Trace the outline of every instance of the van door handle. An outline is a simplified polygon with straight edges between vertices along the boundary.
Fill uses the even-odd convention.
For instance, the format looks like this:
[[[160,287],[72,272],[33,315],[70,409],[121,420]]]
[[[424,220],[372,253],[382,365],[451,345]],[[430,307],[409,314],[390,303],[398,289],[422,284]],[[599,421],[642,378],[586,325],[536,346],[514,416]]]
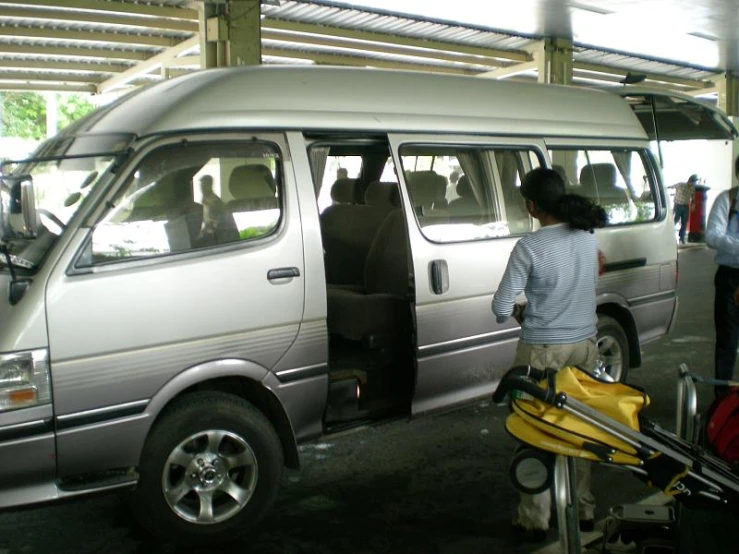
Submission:
[[[274,280],[298,277],[300,276],[300,270],[296,267],[285,267],[281,268],[275,268],[269,270],[267,276],[268,280]]]
[[[449,279],[448,266],[445,260],[435,260],[430,263],[430,274],[431,288],[435,294],[440,295],[449,290]]]

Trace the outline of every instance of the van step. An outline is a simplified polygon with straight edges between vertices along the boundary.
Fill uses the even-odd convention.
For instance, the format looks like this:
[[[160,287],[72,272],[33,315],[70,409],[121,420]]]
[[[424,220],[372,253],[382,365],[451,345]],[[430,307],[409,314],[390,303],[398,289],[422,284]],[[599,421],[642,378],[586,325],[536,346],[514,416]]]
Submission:
[[[68,496],[100,490],[116,489],[122,487],[133,486],[137,483],[139,475],[134,469],[122,469],[108,472],[82,475],[63,479],[58,482],[57,486],[59,490],[64,496]]]

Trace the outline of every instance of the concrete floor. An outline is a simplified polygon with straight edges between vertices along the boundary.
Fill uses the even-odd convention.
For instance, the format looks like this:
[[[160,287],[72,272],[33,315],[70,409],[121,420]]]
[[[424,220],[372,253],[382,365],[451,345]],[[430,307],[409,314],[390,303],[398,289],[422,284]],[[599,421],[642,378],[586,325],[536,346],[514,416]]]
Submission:
[[[395,422],[302,446],[302,471],[287,473],[277,503],[256,532],[233,544],[198,552],[218,552],[272,554],[305,553],[375,553],[436,554],[502,552],[527,553],[539,550],[542,545],[518,544],[509,529],[509,520],[518,498],[507,477],[508,462],[516,443],[504,431],[503,422],[508,410],[488,403],[482,403],[456,412],[428,417],[412,423]],[[108,496],[65,504],[0,514],[0,553],[112,554],[180,551],[171,546],[151,542],[135,525],[121,496]],[[715,269],[710,251],[701,247],[680,249],[680,309],[674,334],[645,346],[643,367],[631,373],[630,381],[646,388],[653,400],[647,415],[672,430],[674,424],[677,365],[685,361],[693,371],[710,376],[713,356],[712,279]],[[596,466],[593,472],[599,519],[615,504],[634,502],[654,493],[629,473]],[[710,390],[698,391],[702,408],[710,398]],[[556,540],[556,531],[550,531],[552,541]]]

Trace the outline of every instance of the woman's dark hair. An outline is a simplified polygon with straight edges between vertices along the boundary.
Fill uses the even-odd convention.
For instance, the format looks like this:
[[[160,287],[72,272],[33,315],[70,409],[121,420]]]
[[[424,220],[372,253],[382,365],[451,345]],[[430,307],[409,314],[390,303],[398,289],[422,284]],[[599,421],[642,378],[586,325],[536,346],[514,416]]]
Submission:
[[[565,193],[565,184],[561,176],[557,171],[546,168],[536,168],[525,175],[520,188],[521,194],[527,199],[533,201],[540,210],[568,224],[570,228],[593,232],[593,229],[603,227],[607,222],[607,215],[604,209],[588,198],[575,194]]]

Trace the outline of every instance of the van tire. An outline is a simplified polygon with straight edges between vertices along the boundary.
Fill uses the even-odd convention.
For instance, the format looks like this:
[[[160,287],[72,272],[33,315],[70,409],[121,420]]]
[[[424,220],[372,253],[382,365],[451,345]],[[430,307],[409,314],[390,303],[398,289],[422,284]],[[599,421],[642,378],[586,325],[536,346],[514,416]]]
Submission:
[[[282,447],[275,429],[262,413],[242,398],[222,392],[204,391],[186,395],[174,401],[152,428],[144,446],[139,467],[139,482],[129,501],[135,516],[145,529],[161,539],[183,545],[212,544],[232,540],[255,525],[274,502],[281,482],[284,463]]]
[[[624,382],[628,374],[629,364],[629,345],[626,333],[621,325],[615,318],[608,316],[599,314],[597,325],[597,347],[599,352],[598,363],[601,368],[617,381]]]

